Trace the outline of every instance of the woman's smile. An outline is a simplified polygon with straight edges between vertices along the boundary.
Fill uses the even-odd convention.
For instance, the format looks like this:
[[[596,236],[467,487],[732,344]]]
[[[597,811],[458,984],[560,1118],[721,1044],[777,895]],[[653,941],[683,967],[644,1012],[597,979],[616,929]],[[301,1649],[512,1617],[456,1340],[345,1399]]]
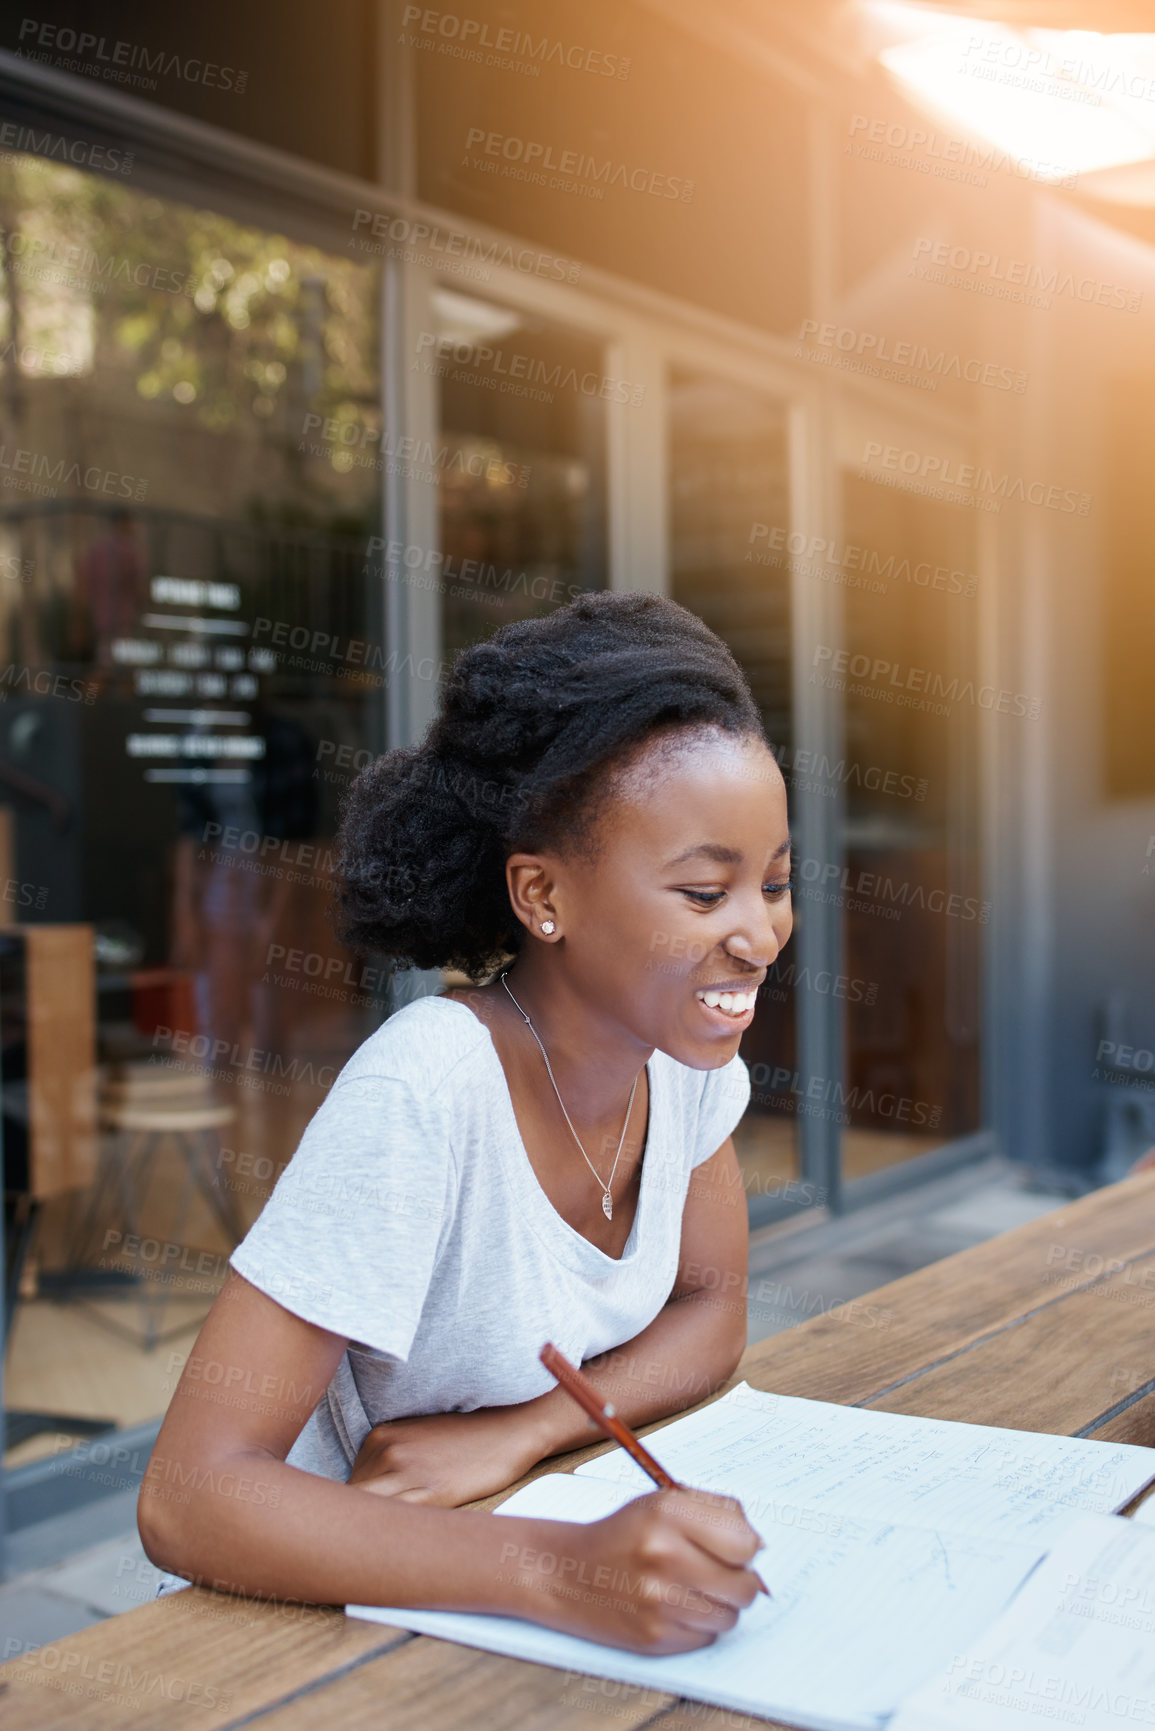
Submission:
[[[761,975],[757,980],[745,982],[725,982],[696,990],[696,999],[711,1023],[731,1035],[745,1030],[752,1022],[756,1005],[757,992],[765,975]]]

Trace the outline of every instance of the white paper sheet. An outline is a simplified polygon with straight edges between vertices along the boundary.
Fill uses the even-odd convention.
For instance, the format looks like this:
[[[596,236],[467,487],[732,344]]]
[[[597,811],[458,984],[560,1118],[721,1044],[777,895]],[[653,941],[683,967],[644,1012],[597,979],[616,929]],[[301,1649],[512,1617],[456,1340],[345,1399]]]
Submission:
[[[973,1642],[961,1644],[939,1676],[906,1701],[890,1731],[1021,1731],[1044,1720],[1081,1727],[1081,1731],[1119,1731],[1122,1726],[1155,1725],[1155,1533],[1132,1520],[1087,1515],[1069,1527],[1002,1617]]]
[[[609,1678],[828,1731],[873,1731],[898,1702],[989,1622],[1039,1560],[1039,1546],[830,1516],[820,1531],[763,1519],[760,1529],[768,1544],[757,1561],[774,1598],[758,1598],[732,1631],[707,1648],[687,1654],[652,1659],[550,1631],[527,1621],[478,1615],[349,1606],[348,1613],[579,1673]],[[537,1479],[502,1506],[500,1514],[581,1522],[601,1518],[632,1498],[634,1491],[605,1480],[560,1474]],[[591,1589],[575,1582],[574,1593]]]
[[[654,1434],[649,1443],[666,1470],[682,1481],[740,1497],[754,1527],[764,1511],[808,1509],[931,1525],[939,1529],[1050,1541],[1073,1512],[1113,1512],[1130,1500],[1155,1474],[1155,1452],[1147,1448],[908,1416],[763,1393],[742,1384],[718,1401]],[[610,1478],[644,1491],[650,1482],[625,1451],[619,1448],[577,1468],[579,1476]]]
[[[651,1447],[668,1471],[685,1482],[737,1496],[766,1542],[757,1565],[774,1598],[758,1598],[728,1635],[692,1654],[650,1659],[509,1618],[384,1607],[348,1606],[349,1613],[582,1674],[658,1689],[823,1731],[874,1731],[912,1692],[978,1640],[1050,1549],[1089,1510],[1105,1514],[1125,1503],[1155,1475],[1155,1452],[1146,1449],[896,1415],[760,1393],[743,1384],[723,1399],[655,1433]],[[552,1474],[535,1481],[502,1505],[498,1514],[585,1522],[600,1518],[653,1486],[623,1451],[614,1451],[569,1474]]]

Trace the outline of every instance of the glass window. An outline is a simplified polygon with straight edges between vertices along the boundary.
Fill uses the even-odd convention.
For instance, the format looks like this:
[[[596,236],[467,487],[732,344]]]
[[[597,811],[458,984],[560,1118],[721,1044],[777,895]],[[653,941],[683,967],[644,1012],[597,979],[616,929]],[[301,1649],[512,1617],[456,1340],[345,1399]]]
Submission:
[[[587,589],[602,589],[607,582],[604,361],[601,345],[589,338],[444,286],[432,295],[436,329],[431,361],[438,379],[441,438],[452,448],[440,495],[439,526],[444,573],[442,612],[444,660],[511,620],[545,614]]]
[[[588,589],[604,589],[608,579],[605,448],[606,374],[602,346],[592,339],[505,306],[438,285],[432,296],[435,330],[424,341],[437,382],[440,444],[448,449],[438,509],[442,658],[448,663],[462,649],[515,620],[545,615]],[[461,984],[465,978],[450,971],[443,975],[447,984]]]
[[[845,707],[845,756],[836,771],[845,788],[844,854],[833,876],[843,918],[845,973],[867,987],[845,1006],[845,1069],[836,1102],[842,1115],[842,1171],[849,1180],[911,1158],[981,1128],[979,1017],[983,939],[990,912],[983,890],[979,849],[979,716],[995,699],[984,692],[978,668],[978,587],[973,520],[965,509],[926,500],[849,476],[844,489],[845,560],[859,579],[845,590]],[[819,862],[804,863],[799,898],[830,893],[819,881]],[[1008,712],[993,719],[1001,727],[1030,726],[1029,717]]]
[[[0,304],[5,372],[0,400],[0,833],[17,958],[3,976],[5,1138],[25,1135],[24,1191],[8,1200],[25,1256],[8,1360],[7,1403],[30,1416],[13,1426],[10,1462],[46,1451],[87,1423],[132,1424],[160,1415],[235,1237],[255,1215],[335,1072],[382,1014],[375,973],[337,943],[327,919],[339,798],[357,769],[383,746],[382,584],[365,567],[365,538],[379,530],[380,432],[377,271],[291,239],[37,159],[15,156],[0,164],[0,221],[8,240]],[[44,1107],[60,1080],[30,1036],[47,990],[67,1000],[69,985],[92,1023],[72,1047],[76,1158],[68,1185],[47,1181],[54,1155]],[[178,1109],[190,1127],[183,1141],[170,1130]]]
[[[770,741],[789,783],[791,775],[790,569],[785,547],[789,532],[787,427],[782,405],[745,387],[703,375],[676,370],[670,381],[670,453],[673,598],[700,616],[728,644],[747,674]],[[789,948],[770,973],[740,1051],[751,1072],[751,1105],[734,1137],[754,1215],[767,1198],[802,1201],[795,1091],[796,1052],[792,952]]]

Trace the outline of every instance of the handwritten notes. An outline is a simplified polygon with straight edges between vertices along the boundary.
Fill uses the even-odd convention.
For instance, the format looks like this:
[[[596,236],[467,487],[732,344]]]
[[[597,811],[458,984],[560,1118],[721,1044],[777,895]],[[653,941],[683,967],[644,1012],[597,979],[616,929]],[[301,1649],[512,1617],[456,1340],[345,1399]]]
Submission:
[[[1155,1725],[1155,1533],[1146,1525],[1100,1516],[1085,1516],[1067,1530],[1007,1610],[974,1641],[961,1644],[932,1682],[908,1698],[891,1731],[1021,1731],[1024,1725],[1049,1719],[1090,1731],[1117,1731],[1122,1724]]]
[[[1120,1508],[1155,1475],[1155,1454],[1141,1447],[913,1417],[758,1392],[743,1383],[720,1400],[654,1434],[651,1445],[674,1478],[740,1497],[753,1526],[764,1511],[816,1510],[931,1525],[942,1529],[1046,1540],[1061,1530],[1072,1512],[1106,1512]],[[610,1478],[643,1490],[650,1483],[624,1450],[617,1449],[579,1468],[578,1474]]]
[[[1037,1548],[834,1516],[822,1533],[764,1519],[759,1567],[774,1597],[758,1597],[733,1630],[707,1649],[658,1659],[642,1657],[511,1619],[475,1615],[347,1607],[351,1613],[516,1657],[831,1731],[872,1731],[907,1692],[948,1659],[960,1641],[976,1636],[1039,1560]],[[551,1520],[591,1521],[614,1511],[635,1493],[603,1479],[551,1474],[532,1483],[502,1506],[501,1513]]]
[[[759,1393],[742,1384],[727,1397],[657,1432],[650,1444],[668,1471],[685,1482],[737,1496],[766,1543],[757,1563],[773,1597],[756,1599],[733,1631],[694,1653],[650,1659],[508,1618],[349,1605],[349,1613],[571,1671],[637,1685],[825,1731],[873,1731],[916,1690],[975,1642],[1084,1512],[1117,1509],[1155,1475],[1151,1450],[895,1415]],[[613,1451],[569,1474],[546,1475],[507,1500],[498,1514],[577,1523],[599,1520],[653,1486],[623,1451]],[[568,1575],[565,1590],[577,1595],[594,1587]]]

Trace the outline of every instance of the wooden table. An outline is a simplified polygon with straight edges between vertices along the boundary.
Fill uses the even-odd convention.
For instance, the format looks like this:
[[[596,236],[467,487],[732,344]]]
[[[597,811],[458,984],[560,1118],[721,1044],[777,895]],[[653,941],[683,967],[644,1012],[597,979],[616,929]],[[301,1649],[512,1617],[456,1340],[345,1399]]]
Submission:
[[[747,1350],[735,1379],[765,1390],[884,1410],[1155,1446],[1155,1173],[1109,1187],[977,1247],[926,1268]],[[191,1589],[109,1620],[0,1667],[0,1717],[7,1730],[216,1731],[255,1723],[261,1731],[441,1731],[492,1726],[511,1731],[661,1724],[662,1731],[764,1724],[730,1712],[675,1701],[667,1694],[572,1675],[345,1617],[333,1609],[268,1605]],[[599,1450],[595,1447],[548,1464],[572,1467]]]

